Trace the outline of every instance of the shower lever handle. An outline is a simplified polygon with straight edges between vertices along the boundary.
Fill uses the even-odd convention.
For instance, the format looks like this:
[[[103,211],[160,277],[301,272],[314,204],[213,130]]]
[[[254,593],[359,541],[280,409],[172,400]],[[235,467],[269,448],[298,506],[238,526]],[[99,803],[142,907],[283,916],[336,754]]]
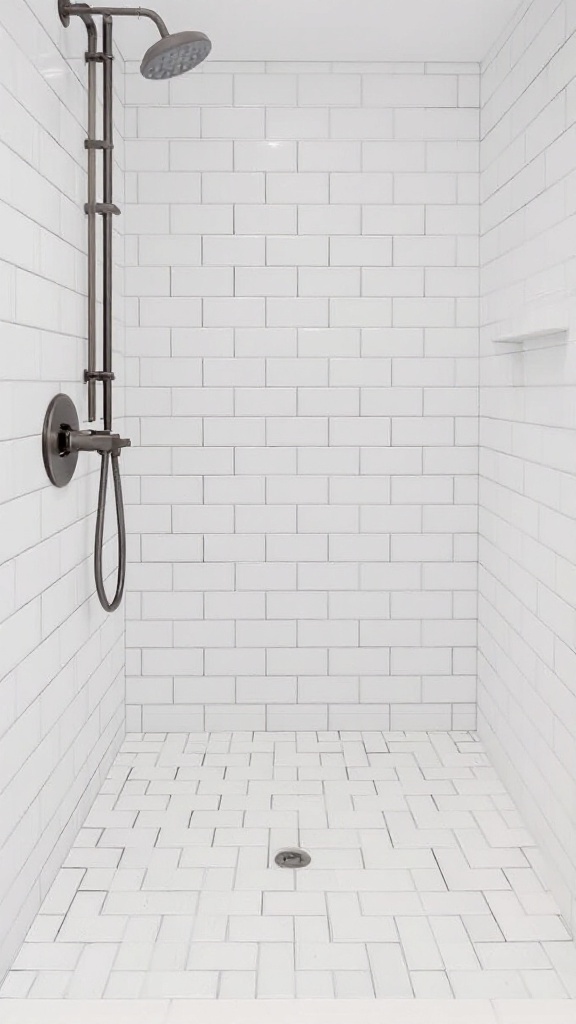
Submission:
[[[81,430],[66,430],[65,449],[67,454],[83,451],[94,451],[101,454],[109,453],[117,457],[122,448],[131,446],[131,441],[120,437],[120,435],[104,431]]]

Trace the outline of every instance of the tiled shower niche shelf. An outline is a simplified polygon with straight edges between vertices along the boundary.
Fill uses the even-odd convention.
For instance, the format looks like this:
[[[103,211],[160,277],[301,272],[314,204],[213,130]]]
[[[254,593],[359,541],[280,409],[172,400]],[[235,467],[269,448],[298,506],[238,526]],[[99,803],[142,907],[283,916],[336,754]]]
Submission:
[[[556,343],[568,340],[569,328],[567,327],[557,328],[541,329],[515,334],[511,334],[499,337],[493,339],[495,344],[520,344],[534,342],[551,342]]]

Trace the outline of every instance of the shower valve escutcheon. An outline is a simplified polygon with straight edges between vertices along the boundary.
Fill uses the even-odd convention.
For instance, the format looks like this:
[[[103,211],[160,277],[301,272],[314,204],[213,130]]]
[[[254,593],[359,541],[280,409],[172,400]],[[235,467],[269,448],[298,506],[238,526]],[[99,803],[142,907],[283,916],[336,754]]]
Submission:
[[[50,479],[55,486],[62,487],[69,483],[75,473],[79,452],[94,452],[117,459],[122,449],[131,445],[131,441],[107,430],[80,430],[77,409],[68,395],[58,394],[50,403],[45,417],[43,435],[43,455],[45,467]]]

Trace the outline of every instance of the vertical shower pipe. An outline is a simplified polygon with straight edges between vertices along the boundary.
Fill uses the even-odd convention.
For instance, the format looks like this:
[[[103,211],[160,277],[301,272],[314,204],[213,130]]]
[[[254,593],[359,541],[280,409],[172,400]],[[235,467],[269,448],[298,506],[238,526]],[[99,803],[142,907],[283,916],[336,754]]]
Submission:
[[[88,35],[87,59],[88,69],[88,136],[86,142],[88,173],[88,199],[86,210],[88,221],[88,342],[87,365],[85,377],[88,387],[88,422],[94,422],[96,418],[96,362],[97,328],[96,317],[97,311],[96,266],[96,191],[97,187],[96,160],[97,139],[96,134],[97,104],[97,71],[96,56],[98,48],[98,34],[96,26],[92,18],[86,15],[85,22]]]
[[[113,283],[113,236],[112,219],[114,214],[113,195],[113,55],[112,47],[113,18],[106,14],[103,18],[103,212],[103,386],[103,423],[105,431],[112,431],[112,355],[113,321],[112,295]]]
[[[112,370],[113,321],[112,291],[113,287],[113,238],[112,217],[120,212],[113,202],[113,157],[114,141],[113,118],[113,18],[106,12],[103,17],[102,42],[103,84],[103,133],[102,142],[103,164],[103,201],[99,209],[103,220],[103,345],[102,370],[99,375],[103,388],[103,424],[105,433],[111,433],[113,416],[112,401],[112,384],[114,377]],[[99,599],[106,611],[114,611],[121,602],[124,590],[126,569],[126,534],[119,462],[119,447],[106,451],[101,451],[101,468],[94,555],[95,582]],[[110,460],[114,487],[117,524],[118,558],[117,584],[115,594],[111,601],[107,597],[104,585],[103,562],[104,526],[107,490]]]

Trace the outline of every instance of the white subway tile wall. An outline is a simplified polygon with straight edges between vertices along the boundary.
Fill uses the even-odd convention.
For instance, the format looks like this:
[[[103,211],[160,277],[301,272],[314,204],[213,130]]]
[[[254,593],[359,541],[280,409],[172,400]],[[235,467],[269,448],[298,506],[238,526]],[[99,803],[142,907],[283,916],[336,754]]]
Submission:
[[[38,0],[14,0],[0,8],[0,329],[2,344],[0,383],[0,763],[2,767],[0,806],[0,977],[9,966],[98,791],[123,736],[124,616],[104,616],[94,592],[91,549],[94,530],[98,462],[85,455],[71,484],[60,492],[49,483],[42,463],[41,434],[45,410],[53,395],[64,390],[74,399],[82,419],[87,415],[84,383],[86,320],[85,131],[86,103],[83,28],[63,32],[53,4]],[[123,303],[120,278],[117,274],[117,356],[121,356]],[[118,58],[117,130],[122,130],[122,63]],[[116,154],[121,167],[123,156],[120,138]],[[117,258],[122,262],[122,239],[118,237]],[[123,173],[118,173],[118,193],[121,197]]]
[[[481,150],[483,296],[481,382],[480,585],[480,629],[479,704],[481,733],[500,772],[539,843],[549,870],[548,878],[566,919],[575,925],[576,863],[576,724],[575,679],[576,596],[575,503],[576,440],[574,414],[576,311],[574,285],[576,222],[576,23],[574,3],[552,2],[527,4],[514,26],[490,56],[483,69],[482,145]],[[495,346],[494,338],[562,327],[569,331],[563,342],[533,341],[524,345]]]
[[[235,729],[469,729],[475,724],[477,540],[477,436],[479,68],[475,65],[233,64],[210,61],[194,74],[161,88],[141,80],[136,65],[127,65],[127,146],[128,428],[138,447],[126,454],[130,562],[127,610],[128,712],[130,729],[172,731]]]

